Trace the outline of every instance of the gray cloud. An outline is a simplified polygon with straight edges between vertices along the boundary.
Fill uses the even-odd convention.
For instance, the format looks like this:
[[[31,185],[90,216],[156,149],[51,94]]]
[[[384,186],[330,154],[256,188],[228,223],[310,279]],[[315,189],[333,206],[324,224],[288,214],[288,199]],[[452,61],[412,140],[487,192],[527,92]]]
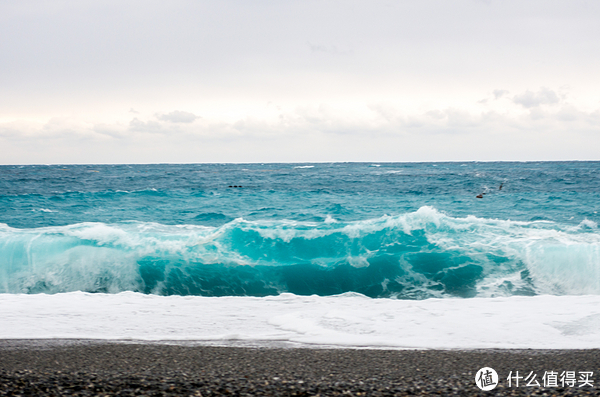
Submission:
[[[553,91],[549,89],[543,87],[537,92],[533,92],[528,90],[524,93],[513,97],[513,102],[522,106],[528,109],[531,108],[546,104],[552,105],[560,102],[560,97]]]
[[[190,112],[180,111],[176,110],[166,114],[161,114],[157,115],[157,118],[162,121],[166,121],[174,123],[191,123],[200,118],[200,117]]]
[[[113,138],[120,139],[124,138],[125,137],[123,129],[115,126],[103,124],[93,125],[93,132]]]
[[[129,131],[138,132],[158,134],[163,134],[168,132],[161,123],[155,121],[151,121],[145,122],[140,120],[136,117],[130,121],[129,126]]]
[[[19,137],[23,135],[23,133],[20,129],[9,126],[0,125],[0,137],[7,138],[14,138]]]
[[[495,89],[493,92],[494,98],[497,99],[498,99],[505,95],[509,93],[509,91],[500,89]]]

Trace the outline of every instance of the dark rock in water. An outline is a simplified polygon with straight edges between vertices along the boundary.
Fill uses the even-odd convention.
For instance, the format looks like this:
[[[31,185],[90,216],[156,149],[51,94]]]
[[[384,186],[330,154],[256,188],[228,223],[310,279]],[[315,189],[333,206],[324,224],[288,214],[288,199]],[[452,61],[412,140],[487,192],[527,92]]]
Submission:
[[[233,220],[234,218],[221,213],[208,212],[206,213],[201,213],[195,216],[194,220],[204,225],[209,226],[220,226],[224,224]]]

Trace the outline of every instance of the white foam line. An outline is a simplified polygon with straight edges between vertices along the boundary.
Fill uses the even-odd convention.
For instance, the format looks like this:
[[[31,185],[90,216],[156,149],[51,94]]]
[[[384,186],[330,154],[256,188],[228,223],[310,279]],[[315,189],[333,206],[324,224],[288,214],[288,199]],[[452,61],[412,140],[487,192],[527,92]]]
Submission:
[[[356,294],[347,294],[333,297],[301,296],[286,294],[274,297],[166,297],[127,292],[116,294],[93,294],[74,292],[54,295],[0,294],[0,339],[35,339],[58,338],[165,341],[232,341],[264,343],[285,342],[298,346],[332,346],[356,348],[364,347],[401,349],[406,348],[440,348],[444,349],[509,348],[563,349],[600,348],[600,296],[552,296],[460,299],[433,299],[418,301],[367,298]]]

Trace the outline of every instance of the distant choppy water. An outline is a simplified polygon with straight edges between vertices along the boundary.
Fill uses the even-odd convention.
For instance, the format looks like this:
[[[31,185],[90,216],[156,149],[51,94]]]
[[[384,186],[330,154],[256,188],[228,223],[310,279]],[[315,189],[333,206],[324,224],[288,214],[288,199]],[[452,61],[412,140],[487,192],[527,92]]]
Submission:
[[[330,295],[353,291],[372,297],[422,298],[559,294],[600,294],[600,162],[539,163],[390,163],[135,165],[0,166],[0,293],[52,293],[78,291],[115,293],[127,290],[153,294],[222,296],[231,295],[265,296],[282,293]]]

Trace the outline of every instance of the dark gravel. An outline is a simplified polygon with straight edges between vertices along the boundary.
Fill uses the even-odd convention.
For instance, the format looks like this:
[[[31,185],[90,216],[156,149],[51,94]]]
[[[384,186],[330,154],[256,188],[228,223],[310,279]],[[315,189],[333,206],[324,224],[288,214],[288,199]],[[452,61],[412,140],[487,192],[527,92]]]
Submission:
[[[213,396],[220,395],[243,396],[297,396],[320,395],[325,396],[486,395],[600,395],[596,382],[600,382],[600,350],[518,350],[440,351],[436,350],[406,351],[326,349],[213,347],[131,343],[53,340],[49,341],[0,341],[0,396]],[[594,387],[509,387],[506,381],[509,371],[516,371],[525,376],[534,370],[541,385],[544,371],[593,371]],[[478,369],[485,366],[494,368],[500,376],[500,385],[491,392],[482,392],[475,386],[474,377]]]

